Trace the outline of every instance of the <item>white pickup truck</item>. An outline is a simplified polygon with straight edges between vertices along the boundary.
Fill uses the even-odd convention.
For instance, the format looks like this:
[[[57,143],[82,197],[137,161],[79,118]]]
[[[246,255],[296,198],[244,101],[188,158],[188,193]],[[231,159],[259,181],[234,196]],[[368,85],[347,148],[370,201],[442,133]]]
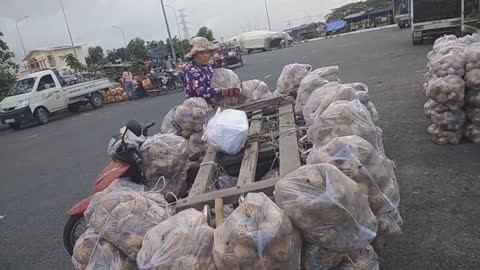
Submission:
[[[108,79],[101,79],[78,84],[66,87],[62,87],[58,78],[52,70],[42,70],[44,71],[35,72],[18,79],[13,88],[8,92],[6,97],[0,103],[0,119],[1,123],[6,124],[15,129],[19,129],[23,123],[35,119],[42,124],[47,124],[49,115],[55,112],[66,109],[72,112],[78,112],[81,106],[89,103],[95,108],[103,107],[103,97],[100,91],[106,89],[112,85]]]

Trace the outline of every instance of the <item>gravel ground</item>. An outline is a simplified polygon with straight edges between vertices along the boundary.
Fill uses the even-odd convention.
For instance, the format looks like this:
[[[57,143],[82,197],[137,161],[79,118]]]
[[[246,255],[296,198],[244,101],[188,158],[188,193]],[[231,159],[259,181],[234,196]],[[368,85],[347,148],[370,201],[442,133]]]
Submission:
[[[411,47],[410,30],[385,29],[376,31],[299,44],[292,48],[245,56],[245,66],[235,70],[243,80],[256,78],[264,80],[273,88],[283,66],[289,63],[308,63],[314,66],[339,65],[343,82],[363,81],[369,85],[371,99],[376,105],[381,118],[379,125],[384,131],[383,137],[387,155],[396,161],[402,199],[400,210],[404,219],[404,235],[389,242],[382,263],[383,269],[409,269],[413,270],[446,269],[480,269],[480,228],[480,211],[478,207],[480,200],[480,146],[467,143],[455,146],[437,146],[432,143],[426,130],[428,123],[423,114],[424,97],[422,91],[422,83],[427,53],[431,46]],[[32,126],[17,132],[4,129],[0,130],[0,176],[0,220],[0,269],[71,269],[70,260],[63,247],[62,230],[66,220],[65,211],[92,190],[92,182],[97,173],[107,163],[106,145],[110,137],[118,131],[119,127],[132,118],[145,122],[152,120],[158,121],[157,130],[163,117],[172,105],[180,103],[183,98],[182,94],[169,95],[110,106],[97,110],[88,110],[74,116],[64,114],[45,126]]]

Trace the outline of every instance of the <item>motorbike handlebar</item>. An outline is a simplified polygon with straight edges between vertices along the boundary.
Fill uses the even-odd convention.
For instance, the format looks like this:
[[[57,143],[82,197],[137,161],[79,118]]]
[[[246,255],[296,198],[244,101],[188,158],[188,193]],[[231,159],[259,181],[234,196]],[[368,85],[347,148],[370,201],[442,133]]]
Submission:
[[[146,124],[144,128],[143,129],[142,133],[144,136],[148,136],[148,129],[154,126],[155,124],[155,122],[151,122],[147,124]]]

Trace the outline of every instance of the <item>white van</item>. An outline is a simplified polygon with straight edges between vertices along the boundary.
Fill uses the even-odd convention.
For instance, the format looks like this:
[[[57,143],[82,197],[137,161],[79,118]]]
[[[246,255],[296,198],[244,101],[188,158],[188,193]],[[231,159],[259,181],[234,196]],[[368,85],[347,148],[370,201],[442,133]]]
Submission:
[[[48,115],[64,109],[74,112],[79,111],[80,107],[89,103],[95,108],[103,107],[103,97],[100,91],[104,89],[108,89],[113,84],[107,79],[101,79],[78,84],[66,87],[62,87],[58,78],[52,70],[45,70],[29,74],[22,78],[18,79],[13,88],[8,92],[6,97],[0,103],[0,119],[1,123],[6,124],[15,129],[19,129],[23,122],[29,121],[35,119],[42,124],[48,123]]]

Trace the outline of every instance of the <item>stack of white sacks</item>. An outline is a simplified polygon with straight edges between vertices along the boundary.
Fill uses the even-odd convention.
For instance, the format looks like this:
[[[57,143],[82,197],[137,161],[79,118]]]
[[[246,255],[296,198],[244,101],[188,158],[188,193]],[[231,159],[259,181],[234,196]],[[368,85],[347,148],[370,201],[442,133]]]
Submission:
[[[434,44],[433,49],[428,55],[429,62],[427,66],[428,71],[425,76],[426,82],[424,86],[426,96],[428,99],[424,107],[426,116],[434,123],[427,129],[432,136],[434,143],[441,144],[456,144],[460,143],[464,133],[473,141],[478,141],[479,130],[476,123],[479,123],[480,117],[476,118],[477,108],[480,104],[474,100],[479,89],[478,84],[479,78],[480,56],[478,51],[480,39],[478,35],[467,36],[462,38],[457,38],[453,35],[449,35],[436,40]],[[467,116],[470,121],[465,127]],[[468,87],[465,86],[468,79]]]

